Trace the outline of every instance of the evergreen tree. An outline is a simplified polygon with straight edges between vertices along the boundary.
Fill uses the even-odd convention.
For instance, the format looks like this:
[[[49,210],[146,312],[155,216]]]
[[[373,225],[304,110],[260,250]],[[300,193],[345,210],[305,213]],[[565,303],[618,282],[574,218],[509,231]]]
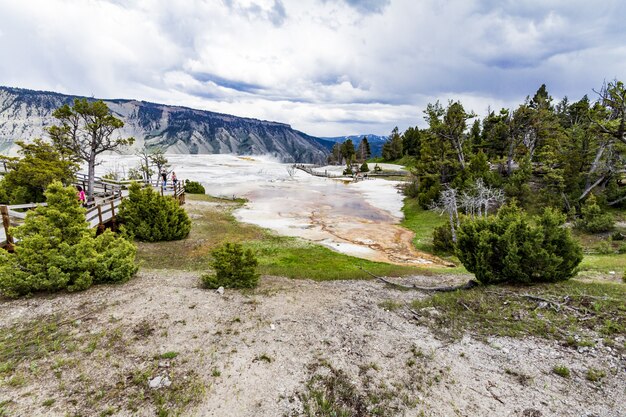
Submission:
[[[138,269],[134,262],[136,250],[134,245],[122,238],[117,238],[110,230],[94,238],[95,231],[89,229],[85,219],[85,211],[80,205],[73,187],[65,187],[59,182],[51,183],[45,193],[47,206],[41,206],[29,212],[23,225],[13,229],[17,242],[14,255],[0,250],[0,291],[4,296],[15,297],[41,291],[56,291],[66,289],[70,291],[86,289],[94,283],[127,281]]]
[[[8,170],[0,184],[0,195],[4,196],[4,203],[13,204],[21,204],[45,201],[44,193],[49,184],[55,181],[60,181],[66,184],[72,183],[78,166],[73,160],[65,157],[52,145],[47,143],[40,139],[35,139],[32,143],[16,142],[20,148],[21,158],[7,163]]]
[[[403,156],[402,139],[400,135],[397,126],[392,131],[389,137],[383,146],[382,151],[382,159],[389,161],[393,161],[399,159]]]
[[[138,239],[149,242],[179,240],[184,238],[188,235],[191,228],[191,222],[184,209],[178,205],[176,200],[168,196],[162,196],[155,192],[151,187],[142,189],[138,183],[133,183],[129,189],[129,196],[122,201],[118,218],[121,223],[125,225],[129,232]]]

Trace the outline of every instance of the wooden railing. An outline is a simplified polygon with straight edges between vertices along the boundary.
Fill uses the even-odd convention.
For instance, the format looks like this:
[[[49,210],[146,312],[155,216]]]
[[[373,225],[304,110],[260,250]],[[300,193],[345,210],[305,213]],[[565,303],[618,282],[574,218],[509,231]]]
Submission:
[[[127,189],[119,184],[98,180],[96,189],[100,190],[96,195],[97,198],[91,207],[87,207],[85,215],[85,219],[90,228],[94,228],[105,225],[115,220],[117,214],[122,201],[127,194]],[[17,211],[31,209],[41,206],[46,206],[46,203],[28,203],[30,204],[10,205],[0,205],[0,210],[3,226],[0,230],[0,247],[11,250],[15,242],[10,233],[10,227],[18,226],[26,217],[28,211]],[[163,188],[158,180],[145,185],[155,188],[161,196],[171,196],[177,200],[180,205],[185,204],[185,193],[183,181],[179,181],[171,186]],[[78,185],[82,185],[79,181]],[[81,180],[80,175],[78,180]]]

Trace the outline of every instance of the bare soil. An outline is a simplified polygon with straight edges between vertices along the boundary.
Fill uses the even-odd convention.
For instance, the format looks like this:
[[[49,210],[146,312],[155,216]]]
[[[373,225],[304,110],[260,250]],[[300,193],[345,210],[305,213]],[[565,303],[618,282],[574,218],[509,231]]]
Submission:
[[[424,294],[391,289],[376,281],[344,281],[318,282],[263,276],[259,288],[249,292],[226,290],[223,295],[199,287],[198,273],[142,270],[130,283],[113,286],[99,286],[80,293],[42,296],[21,300],[0,300],[0,315],[5,343],[25,325],[34,328],[56,316],[59,344],[47,344],[44,338],[26,334],[16,342],[22,356],[13,370],[0,373],[0,415],[23,416],[109,415],[124,416],[182,415],[187,416],[280,416],[303,415],[305,403],[311,399],[312,375],[328,376],[331,369],[340,371],[363,396],[358,398],[368,411],[352,415],[372,415],[376,401],[387,406],[381,415],[422,416],[626,416],[626,359],[615,352],[593,349],[582,352],[541,339],[492,338],[485,342],[467,336],[456,342],[439,340],[409,312],[408,302]],[[468,277],[412,277],[412,281],[421,285],[464,280]],[[585,378],[588,368],[605,369],[607,375],[596,383]],[[167,377],[172,385],[154,389],[147,386],[157,376]],[[571,372],[569,379],[554,374],[554,365],[565,365]],[[25,339],[37,339],[36,347],[24,348]],[[437,312],[417,312],[426,315]]]

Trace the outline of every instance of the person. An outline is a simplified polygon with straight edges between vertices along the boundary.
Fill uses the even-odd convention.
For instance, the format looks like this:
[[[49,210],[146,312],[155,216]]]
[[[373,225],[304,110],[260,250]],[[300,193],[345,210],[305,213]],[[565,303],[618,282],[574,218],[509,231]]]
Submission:
[[[162,185],[164,187],[166,187],[167,183],[167,173],[164,169],[161,174],[163,182]]]
[[[78,198],[80,202],[83,207],[86,205],[86,197],[83,188],[79,185],[76,186],[78,193]]]
[[[178,180],[176,175],[175,172],[172,172],[171,177],[173,184],[174,188],[176,188]]]

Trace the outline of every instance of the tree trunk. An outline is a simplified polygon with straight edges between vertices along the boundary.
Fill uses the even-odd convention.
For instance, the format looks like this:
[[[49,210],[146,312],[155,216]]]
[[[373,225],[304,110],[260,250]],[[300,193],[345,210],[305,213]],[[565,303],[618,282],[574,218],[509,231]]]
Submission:
[[[88,193],[87,202],[91,204],[94,200],[94,194],[95,172],[95,164],[96,154],[92,152],[89,158],[88,163]]]

